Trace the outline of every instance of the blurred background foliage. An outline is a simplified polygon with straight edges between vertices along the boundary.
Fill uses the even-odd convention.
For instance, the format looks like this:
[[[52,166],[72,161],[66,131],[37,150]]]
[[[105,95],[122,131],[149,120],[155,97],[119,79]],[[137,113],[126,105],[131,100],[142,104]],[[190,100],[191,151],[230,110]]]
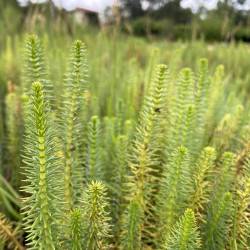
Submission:
[[[57,26],[64,26],[63,31],[73,35],[74,29],[73,18],[82,27],[90,24],[99,28],[111,29],[118,26],[122,32],[138,36],[142,36],[150,39],[165,38],[170,41],[175,40],[191,40],[203,38],[206,41],[230,41],[232,40],[250,42],[250,12],[249,8],[243,8],[248,0],[222,0],[217,2],[216,8],[211,9],[207,9],[202,5],[202,1],[196,1],[196,11],[182,7],[181,0],[125,0],[115,1],[114,7],[107,7],[101,18],[96,11],[83,10],[77,9],[73,11],[67,11],[62,8],[56,8],[51,0],[41,4],[29,4],[24,7],[20,7],[17,0],[5,0],[0,2],[0,31],[4,31],[13,35],[23,31],[34,32],[42,29],[53,33],[58,31]],[[79,12],[84,12],[85,18],[79,18]]]
[[[122,0],[121,12],[123,17],[123,24],[126,24],[124,29],[136,35],[148,36],[152,35],[161,37],[165,37],[171,40],[176,40],[180,39],[185,40],[203,38],[207,41],[224,41],[237,40],[250,41],[250,21],[249,10],[243,9],[240,7],[247,1],[229,1],[231,0],[218,1],[216,8],[209,10],[201,5],[202,1],[196,1],[197,10],[194,14],[190,8],[183,8],[181,4],[182,0],[149,0],[145,1],[137,0]],[[142,8],[146,1],[148,8]]]

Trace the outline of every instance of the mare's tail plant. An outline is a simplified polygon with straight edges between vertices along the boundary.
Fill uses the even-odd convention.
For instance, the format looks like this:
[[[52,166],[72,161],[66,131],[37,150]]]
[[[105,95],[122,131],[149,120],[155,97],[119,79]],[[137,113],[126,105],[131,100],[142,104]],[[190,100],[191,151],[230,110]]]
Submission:
[[[75,41],[72,46],[72,53],[69,72],[65,81],[65,90],[62,111],[62,117],[60,121],[62,125],[61,132],[63,159],[65,171],[64,179],[65,185],[65,194],[64,198],[67,205],[68,212],[70,211],[73,205],[78,201],[79,193],[83,186],[83,172],[81,168],[83,164],[83,153],[81,150],[85,139],[80,135],[80,131],[83,131],[84,123],[82,123],[81,115],[83,115],[83,111],[85,108],[86,103],[84,99],[84,93],[86,89],[86,75],[87,71],[86,58],[86,52],[85,45],[80,41]]]
[[[223,65],[219,65],[216,70],[215,76],[213,82],[214,82],[212,86],[211,85],[211,89],[208,107],[207,122],[205,129],[206,129],[204,140],[204,142],[209,141],[211,140],[212,136],[212,132],[216,123],[217,122],[215,118],[217,117],[216,114],[217,109],[218,111],[218,107],[216,107],[217,101],[218,103],[218,98],[219,94],[222,89],[222,78],[224,71],[224,67]]]
[[[83,242],[84,249],[89,250],[93,250],[98,249],[107,248],[107,238],[110,237],[110,229],[108,213],[104,210],[109,204],[107,200],[107,190],[105,186],[99,181],[92,181],[84,191],[82,202],[82,208],[84,221]]]
[[[207,206],[207,214],[205,217],[205,222],[203,226],[204,233],[203,238],[205,249],[218,249],[223,248],[225,244],[225,240],[228,236],[229,230],[229,221],[232,214],[232,194],[231,194],[233,183],[235,176],[235,169],[233,168],[234,158],[234,154],[228,152],[224,153],[221,165],[220,175],[215,182],[212,196],[210,201]]]
[[[25,78],[23,82],[23,90],[24,94],[26,94],[30,92],[31,86],[34,82],[40,82],[44,87],[45,94],[45,98],[49,100],[53,99],[53,88],[50,82],[48,77],[47,66],[44,54],[44,50],[40,40],[39,39],[36,35],[32,35],[27,38],[26,42],[26,46],[25,53],[26,51],[25,69],[24,67]]]
[[[123,127],[124,111],[124,104],[122,100],[119,100],[117,104],[117,112],[116,117],[117,115],[117,133],[118,135],[122,135],[123,133],[124,128]]]
[[[20,134],[19,132],[21,128],[20,109],[21,109],[19,96],[18,95],[13,85],[10,84],[9,89],[9,93],[6,97],[5,104],[6,102],[6,123],[7,127],[6,140],[8,140],[8,144],[7,155],[9,163],[8,175],[12,176],[11,177],[11,183],[13,187],[18,188],[20,184],[20,168],[19,168],[21,160],[20,159]]]
[[[126,203],[125,198],[125,187],[127,180],[127,173],[128,171],[126,159],[127,159],[127,140],[126,136],[122,135],[121,135],[117,137],[116,145],[115,160],[111,183],[112,189],[110,205],[111,203],[111,216],[113,220],[115,226],[113,228],[113,234],[115,238],[119,235],[121,226],[122,224],[122,216],[126,205],[124,204]]]
[[[176,91],[176,96],[174,96],[172,105],[169,108],[169,112],[170,116],[167,119],[167,129],[166,129],[164,145],[165,149],[163,153],[164,155],[165,162],[167,162],[169,157],[172,154],[173,150],[179,146],[184,146],[191,150],[192,143],[192,139],[194,130],[194,84],[193,73],[190,68],[186,68],[181,71],[177,84]]]
[[[63,212],[59,209],[62,207],[61,197],[62,199],[62,172],[58,163],[58,158],[56,154],[54,139],[55,133],[51,120],[50,109],[48,103],[45,99],[43,87],[40,82],[34,82],[32,86],[31,94],[28,109],[28,113],[26,125],[25,146],[23,158],[26,180],[23,189],[28,195],[23,200],[24,205],[23,208],[25,230],[28,234],[27,238],[28,244],[31,248],[40,249],[55,249],[59,244],[58,240],[59,218]]]
[[[123,230],[121,238],[121,248],[125,250],[134,250],[141,249],[141,233],[140,235],[141,229],[141,210],[139,204],[135,201],[131,201],[127,212],[124,217]]]
[[[188,206],[191,194],[192,194],[193,190],[189,160],[189,153],[185,147],[181,146],[174,150],[168,164],[164,166],[163,176],[161,184],[160,192],[159,197],[159,207],[158,212],[161,224],[163,228],[163,236],[168,237],[171,231],[171,229],[176,220],[183,210]]]
[[[163,137],[162,132],[162,119],[164,112],[166,100],[165,101],[168,81],[167,83],[167,67],[164,65],[157,65],[154,77],[143,102],[140,113],[137,128],[129,157],[130,161],[129,163],[132,174],[130,177],[130,190],[129,190],[131,198],[137,202],[141,211],[140,215],[141,225],[139,235],[145,242],[150,227],[153,225],[147,217],[152,217],[152,204],[154,199],[152,196],[154,193],[156,186],[159,181],[156,173],[160,171],[159,164],[160,161],[159,156],[159,152]],[[143,247],[143,240],[142,245]]]
[[[165,249],[170,250],[175,250],[179,249],[181,250],[196,249],[200,249],[201,247],[199,232],[198,228],[196,225],[196,221],[194,213],[191,209],[187,209],[184,214],[172,229],[171,234],[168,238],[167,236],[166,242],[164,246]]]
[[[209,250],[224,249],[225,244],[225,240],[227,236],[229,226],[229,222],[230,204],[233,202],[229,200],[232,198],[230,193],[228,192],[223,194],[219,202],[216,206],[217,207],[213,207],[208,211],[208,215],[207,215],[203,239],[204,245],[204,249]]]
[[[83,249],[83,242],[84,220],[82,213],[79,209],[75,208],[74,208],[71,213],[70,215],[71,219],[70,227],[71,231],[70,233],[72,240],[70,243],[71,243],[68,247],[73,250],[79,250]]]
[[[101,170],[101,163],[100,152],[101,148],[100,141],[100,122],[98,117],[96,116],[92,116],[88,125],[88,141],[86,159],[86,168],[85,175],[87,184],[88,183],[97,179],[99,179],[100,180],[103,175],[102,171]]]
[[[191,207],[193,211],[194,211],[198,218],[198,220],[202,221],[204,216],[205,205],[210,201],[210,196],[212,185],[212,176],[215,172],[215,168],[214,163],[216,155],[215,153],[215,149],[210,147],[206,147],[202,152],[196,164],[193,175],[195,187],[194,186],[195,189],[191,203]]]
[[[249,238],[250,232],[249,222],[250,214],[250,208],[249,204],[250,198],[250,154],[249,152],[244,166],[243,167],[242,175],[238,178],[236,194],[237,200],[236,198],[235,205],[235,213],[233,223],[233,232],[231,236],[231,245],[232,249],[245,249],[249,246],[250,236]]]
[[[205,128],[205,123],[207,120],[207,116],[208,110],[207,108],[209,100],[210,84],[210,80],[208,74],[208,63],[206,59],[201,59],[200,62],[198,74],[197,79],[195,94],[195,125],[194,123],[195,129],[194,143],[193,147],[194,155],[196,158],[199,154],[202,147],[203,140]]]

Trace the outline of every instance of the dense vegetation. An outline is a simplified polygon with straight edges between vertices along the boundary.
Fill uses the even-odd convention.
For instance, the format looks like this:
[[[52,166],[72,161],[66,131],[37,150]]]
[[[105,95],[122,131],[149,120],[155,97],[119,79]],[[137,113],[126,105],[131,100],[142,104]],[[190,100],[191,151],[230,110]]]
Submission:
[[[144,39],[123,35],[117,27],[109,31],[82,27],[72,21],[70,30],[60,14],[56,20],[58,26],[53,22],[39,22],[39,6],[34,7],[29,15],[26,28],[19,26],[21,15],[17,7],[5,8],[6,12],[0,16],[1,35],[0,40],[0,249],[172,249],[248,249],[250,245],[250,199],[249,195],[250,181],[250,126],[249,111],[250,75],[249,46],[243,43],[217,44],[208,44],[201,40],[183,43],[157,40],[152,43]],[[40,36],[25,34],[32,30]],[[9,21],[17,13],[16,20]],[[15,0],[8,3],[16,4]]]
[[[205,39],[207,41],[224,41],[237,40],[250,41],[250,34],[249,3],[244,0],[223,0],[212,2],[217,5],[212,9],[207,9],[208,4],[212,1],[204,1],[160,0],[121,0],[121,15],[124,20],[125,26],[123,27],[124,31],[131,32],[135,35],[144,36],[166,37],[170,40],[175,40],[179,39],[186,40],[201,38]],[[193,4],[193,9],[181,7],[188,2]],[[143,7],[147,4],[147,8]]]
[[[84,35],[87,46],[80,41],[73,42],[70,58],[68,52],[69,46],[60,40],[43,37],[42,42],[35,36],[27,37],[24,42],[18,38],[7,37],[6,53],[1,53],[1,118],[0,122],[1,176],[1,248],[20,249],[28,246],[34,249],[108,249],[112,248],[133,249],[246,249],[249,245],[249,98],[249,48],[243,44],[206,46],[203,42],[185,44],[158,42],[157,47],[135,38],[111,39],[104,34],[100,33],[95,35]],[[209,59],[198,59],[205,56]]]

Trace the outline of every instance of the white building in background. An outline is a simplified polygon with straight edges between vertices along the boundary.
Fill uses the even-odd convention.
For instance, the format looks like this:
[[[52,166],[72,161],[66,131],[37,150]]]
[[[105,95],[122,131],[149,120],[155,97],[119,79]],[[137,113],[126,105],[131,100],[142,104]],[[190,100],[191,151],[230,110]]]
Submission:
[[[95,18],[97,22],[100,23],[100,13],[96,11],[91,10],[83,8],[76,8],[73,12],[72,10],[75,21],[79,24],[88,24],[94,21]]]

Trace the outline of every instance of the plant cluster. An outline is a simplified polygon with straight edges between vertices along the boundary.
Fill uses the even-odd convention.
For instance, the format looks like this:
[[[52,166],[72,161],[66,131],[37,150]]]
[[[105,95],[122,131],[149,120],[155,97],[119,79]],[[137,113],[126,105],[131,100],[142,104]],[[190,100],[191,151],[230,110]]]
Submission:
[[[22,168],[19,167],[17,158],[1,161],[11,163],[10,181],[6,181],[5,167],[1,173],[1,184],[0,243],[2,249],[74,249],[187,249],[247,249],[249,245],[249,187],[250,183],[249,124],[248,105],[245,112],[243,105],[235,102],[232,96],[228,98],[223,95],[223,66],[218,66],[214,76],[210,75],[207,59],[200,59],[197,74],[190,68],[183,68],[179,73],[173,65],[156,64],[157,50],[153,51],[152,58],[145,77],[145,90],[139,90],[135,71],[128,81],[126,92],[122,93],[120,99],[113,105],[113,97],[118,89],[114,82],[110,83],[109,98],[97,88],[93,89],[89,88],[87,54],[85,44],[78,40],[73,42],[69,62],[58,90],[58,83],[53,84],[42,44],[35,35],[28,37],[26,44],[26,61],[23,73],[22,85],[18,88],[11,87],[6,99],[6,139],[3,143],[5,152],[22,159]],[[225,105],[220,105],[223,97],[226,103],[232,103],[226,111]],[[106,107],[100,106],[103,97],[107,99]],[[129,67],[133,71],[133,60]],[[104,116],[105,112],[114,116]],[[235,137],[240,138],[236,144]],[[119,80],[118,72],[115,80]]]

